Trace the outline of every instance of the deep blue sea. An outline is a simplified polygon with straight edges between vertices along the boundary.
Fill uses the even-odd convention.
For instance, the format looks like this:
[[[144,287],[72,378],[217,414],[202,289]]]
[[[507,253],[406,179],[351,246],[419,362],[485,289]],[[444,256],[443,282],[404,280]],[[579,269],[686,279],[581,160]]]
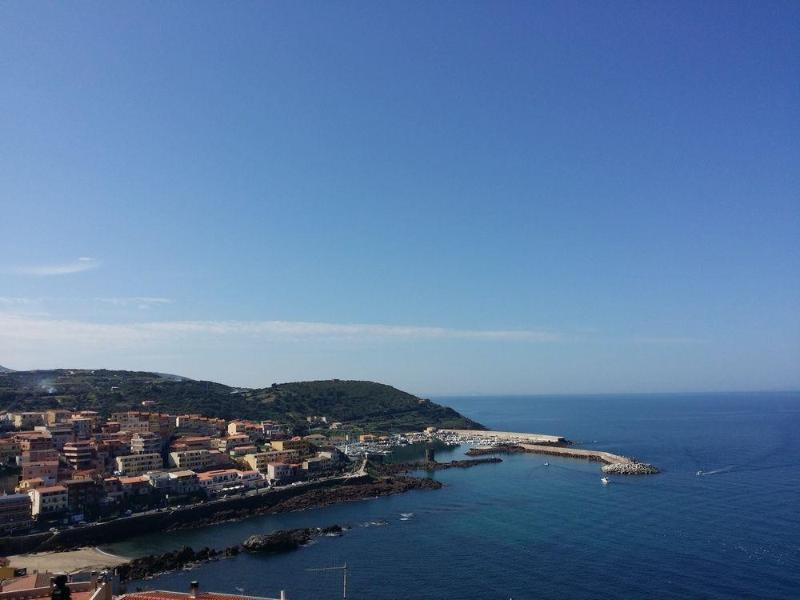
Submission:
[[[413,493],[163,535],[144,535],[106,548],[125,555],[152,553],[185,545],[222,547],[239,542],[248,535],[282,528],[350,524],[353,528],[340,538],[323,538],[293,553],[272,557],[243,556],[136,583],[150,589],[186,590],[191,579],[198,579],[206,590],[272,596],[285,589],[289,600],[341,599],[341,573],[305,570],[347,563],[350,568],[348,598],[377,600],[402,599],[727,598],[800,598],[800,393],[741,393],[733,394],[522,397],[451,397],[435,399],[495,429],[561,434],[579,444],[639,458],[664,470],[659,476],[615,478],[610,486],[601,485],[599,464],[558,458],[524,455],[505,456],[503,464],[438,472],[434,476],[447,484],[442,490]],[[459,457],[462,450],[438,454],[440,461]]]

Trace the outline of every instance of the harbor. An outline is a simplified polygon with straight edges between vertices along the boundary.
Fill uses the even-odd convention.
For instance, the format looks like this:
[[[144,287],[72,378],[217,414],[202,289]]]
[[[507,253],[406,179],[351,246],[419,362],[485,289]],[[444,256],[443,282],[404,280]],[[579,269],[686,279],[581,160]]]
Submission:
[[[463,443],[474,444],[465,454],[472,456],[502,453],[531,453],[580,459],[603,463],[602,471],[606,474],[632,475],[658,474],[659,470],[653,465],[641,462],[637,459],[599,450],[591,450],[569,447],[570,442],[564,437],[544,434],[496,431],[458,430],[446,430],[446,434],[459,436]]]

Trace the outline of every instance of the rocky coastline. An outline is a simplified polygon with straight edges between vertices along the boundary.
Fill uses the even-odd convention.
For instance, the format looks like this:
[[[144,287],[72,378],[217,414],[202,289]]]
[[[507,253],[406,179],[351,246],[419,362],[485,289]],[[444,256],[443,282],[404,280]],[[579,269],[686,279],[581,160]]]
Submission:
[[[516,444],[504,443],[487,447],[475,447],[471,448],[464,453],[468,456],[479,456],[499,454],[504,454],[525,453],[527,450]]]
[[[376,479],[367,482],[341,485],[335,487],[309,490],[300,494],[285,499],[273,505],[256,507],[236,508],[222,510],[203,518],[198,519],[190,523],[176,523],[167,530],[187,529],[239,520],[254,516],[283,513],[318,508],[341,502],[353,501],[403,493],[413,490],[432,490],[442,488],[441,482],[426,478],[395,476]]]
[[[407,473],[414,471],[429,471],[444,470],[456,468],[461,469],[469,468],[485,464],[492,464],[501,463],[502,459],[498,457],[457,460],[446,462],[431,461],[387,464],[377,465],[373,468],[382,475]]]
[[[224,548],[220,550],[206,547],[196,551],[190,547],[184,547],[178,550],[156,555],[150,555],[138,558],[117,566],[115,571],[122,582],[142,579],[169,572],[194,567],[207,562],[236,556],[243,552],[253,553],[274,554],[293,551],[309,543],[312,539],[322,536],[341,536],[345,530],[341,525],[334,525],[323,528],[302,528],[287,530],[281,530],[267,534],[251,535],[240,544]]]

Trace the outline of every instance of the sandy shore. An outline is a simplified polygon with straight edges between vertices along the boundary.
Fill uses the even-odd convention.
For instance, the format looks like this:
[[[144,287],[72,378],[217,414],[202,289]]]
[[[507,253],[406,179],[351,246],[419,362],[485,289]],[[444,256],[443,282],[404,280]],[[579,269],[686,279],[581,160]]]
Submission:
[[[67,572],[86,570],[100,570],[116,566],[131,559],[107,553],[95,547],[88,547],[70,551],[38,553],[9,556],[10,564],[15,567],[26,567],[29,573],[36,571]]]

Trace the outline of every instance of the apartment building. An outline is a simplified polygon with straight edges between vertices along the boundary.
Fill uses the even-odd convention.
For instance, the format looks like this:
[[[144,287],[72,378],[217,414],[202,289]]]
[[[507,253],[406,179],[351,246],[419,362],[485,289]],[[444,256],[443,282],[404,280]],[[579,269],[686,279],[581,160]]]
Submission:
[[[31,490],[29,493],[32,503],[32,515],[37,518],[53,516],[63,513],[68,510],[68,493],[67,488],[61,485],[41,487]]]
[[[147,454],[160,453],[162,446],[162,438],[156,433],[151,432],[138,432],[133,434],[130,441],[130,450],[132,454]]]
[[[120,475],[131,476],[136,476],[151,471],[156,471],[163,468],[163,461],[160,454],[156,453],[148,454],[136,454],[116,457],[115,461],[116,465],[116,470]]]
[[[19,412],[17,413],[12,413],[12,422],[14,427],[19,430],[32,430],[37,425],[45,425],[45,417],[43,413],[39,412]]]
[[[286,482],[296,478],[296,467],[292,465],[284,463],[268,463],[266,473],[267,479],[273,482]]]
[[[176,429],[176,433],[201,435],[210,436],[218,436],[225,432],[227,427],[227,423],[224,419],[214,418],[194,414],[192,415],[181,415],[176,417],[175,421]]]
[[[296,450],[290,450],[282,451],[273,450],[244,455],[243,459],[251,469],[256,470],[263,473],[267,472],[267,465],[271,463],[292,463],[300,460],[300,453]]]
[[[32,502],[30,496],[26,493],[17,493],[0,496],[0,532],[4,535],[8,535],[15,532],[29,529],[32,525]]]
[[[43,462],[35,462],[22,464],[21,471],[21,480],[41,479],[47,485],[55,483],[58,478],[58,471],[59,465],[58,461],[47,461]]]
[[[270,443],[271,449],[279,451],[296,450],[303,456],[307,455],[311,453],[311,444],[306,440],[294,438],[296,439],[282,440],[272,440]]]
[[[209,450],[203,449],[192,450],[174,451],[169,454],[169,462],[170,466],[182,469],[186,469],[194,471],[201,471],[207,469],[213,465],[213,458]]]
[[[73,469],[81,471],[91,469],[95,467],[95,449],[92,441],[86,440],[81,440],[67,443],[63,446],[63,455],[66,461]]]

